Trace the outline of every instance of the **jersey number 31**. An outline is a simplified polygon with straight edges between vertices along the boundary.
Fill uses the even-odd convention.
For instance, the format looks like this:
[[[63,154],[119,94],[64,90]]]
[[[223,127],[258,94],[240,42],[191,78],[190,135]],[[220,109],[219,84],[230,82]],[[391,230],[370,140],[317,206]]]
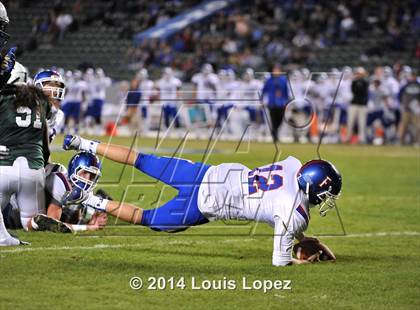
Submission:
[[[29,107],[23,106],[22,106],[18,108],[17,109],[16,123],[18,127],[23,127],[25,128],[30,126],[31,122],[32,111]],[[38,129],[42,128],[42,124],[39,113],[36,113],[36,117],[34,122],[33,125],[34,128]]]

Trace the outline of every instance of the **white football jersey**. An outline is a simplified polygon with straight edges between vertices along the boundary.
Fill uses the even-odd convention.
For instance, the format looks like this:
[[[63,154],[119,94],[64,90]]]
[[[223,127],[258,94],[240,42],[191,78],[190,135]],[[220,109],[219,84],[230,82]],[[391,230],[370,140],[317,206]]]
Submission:
[[[106,96],[106,90],[111,84],[112,83],[111,79],[107,77],[103,77],[99,78],[97,77],[90,83],[89,84],[89,91],[91,99],[96,100],[94,99],[105,100]]]
[[[47,119],[48,128],[50,136],[54,134],[54,130],[56,135],[60,130],[64,123],[64,119],[65,117],[64,112],[60,109],[55,108],[57,107],[52,106],[51,111],[51,115],[49,119]]]
[[[67,102],[82,102],[83,98],[82,94],[88,90],[88,87],[86,82],[82,80],[78,80],[80,81],[75,81],[67,84],[66,91],[65,99],[63,99]]]
[[[196,73],[192,78],[192,83],[196,84],[197,90],[197,95],[196,99],[199,100],[208,100],[213,101],[216,97],[216,90],[218,85],[218,81],[219,79],[216,75],[212,73],[206,74],[200,73]]]
[[[340,83],[339,88],[337,92],[336,98],[336,102],[337,104],[341,104],[343,106],[347,106],[351,102],[353,95],[352,96],[351,86],[352,80],[349,78],[343,77],[343,78]]]
[[[253,105],[258,105],[260,101],[260,97],[262,93],[263,84],[260,80],[254,79],[253,80],[247,81],[242,81],[241,86],[240,84],[241,94],[241,99],[243,100],[242,104]]]
[[[161,104],[165,104],[169,103],[172,104],[176,104],[177,95],[178,89],[182,87],[182,83],[178,78],[172,77],[168,79],[163,78],[157,81],[156,85],[159,89],[159,94],[160,102]]]
[[[292,250],[294,237],[306,230],[309,220],[309,203],[304,193],[299,189],[297,181],[297,173],[302,165],[298,159],[290,156],[285,160],[251,170],[244,165],[235,163],[223,164],[209,168],[204,177],[198,193],[198,206],[202,214],[210,220],[250,220],[264,222],[274,227],[273,265],[277,266],[290,264],[292,257]]]
[[[396,79],[392,76],[385,78],[382,82],[383,86],[387,89],[389,96],[388,101],[389,99],[390,106],[394,108],[398,107],[398,99],[397,99],[400,88],[400,84],[397,79]]]
[[[71,186],[67,178],[67,175],[61,172],[50,172],[46,177],[45,183],[46,195],[50,198],[50,202],[62,207],[61,202],[63,197],[65,193],[71,189]]]
[[[225,101],[226,100],[230,103],[235,103],[241,100],[241,95],[240,84],[238,81],[234,80],[235,81],[230,81],[226,82],[226,85],[227,97],[222,99]]]
[[[150,99],[153,95],[154,93],[154,82],[151,80],[142,80],[139,85],[139,90],[141,93],[141,100],[140,104],[143,105],[147,105],[150,103]]]

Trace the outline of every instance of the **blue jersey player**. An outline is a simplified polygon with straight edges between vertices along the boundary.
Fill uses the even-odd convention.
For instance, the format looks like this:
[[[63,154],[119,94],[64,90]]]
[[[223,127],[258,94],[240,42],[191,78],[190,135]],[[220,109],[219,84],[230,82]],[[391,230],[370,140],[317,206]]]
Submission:
[[[329,209],[335,207],[335,202],[341,191],[342,182],[340,174],[332,164],[323,160],[314,160],[302,165],[299,160],[291,156],[281,161],[251,170],[242,164],[234,163],[227,163],[215,166],[172,157],[162,157],[137,152],[124,147],[102,143],[85,139],[78,136],[66,135],[63,148],[67,150],[72,149],[91,152],[120,163],[132,165],[142,172],[167,184],[178,190],[178,194],[171,200],[156,209],[144,210],[128,203],[110,201],[90,194],[83,203],[99,210],[105,211],[131,223],[147,226],[154,230],[171,232],[183,230],[191,226],[204,224],[214,220],[251,220],[265,222],[274,227],[273,265],[278,266],[306,263],[312,260],[300,260],[292,257],[292,250],[294,239],[302,240],[310,218],[308,208],[319,205],[319,212],[323,217]]]

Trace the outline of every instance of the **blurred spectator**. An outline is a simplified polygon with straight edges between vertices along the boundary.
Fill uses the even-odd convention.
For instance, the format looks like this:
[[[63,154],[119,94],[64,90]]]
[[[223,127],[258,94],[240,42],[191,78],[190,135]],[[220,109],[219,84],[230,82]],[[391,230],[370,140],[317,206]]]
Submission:
[[[262,90],[263,100],[265,104],[267,104],[270,115],[271,123],[271,132],[273,140],[276,143],[278,140],[278,131],[283,121],[285,109],[289,99],[287,78],[285,74],[282,75],[281,68],[278,64],[273,67],[272,73],[270,77],[265,83]]]
[[[67,31],[69,27],[73,22],[73,17],[71,14],[67,13],[60,13],[57,17],[55,21],[55,22],[59,29],[59,40],[62,41],[64,37],[64,36]]]
[[[358,126],[359,143],[366,143],[366,130],[367,114],[368,92],[369,84],[366,78],[367,74],[366,70],[362,67],[358,67],[354,75],[354,79],[352,83],[351,87],[353,98],[349,107],[348,114],[347,138],[347,142],[350,142],[354,129],[356,121]]]
[[[411,74],[407,84],[403,86],[401,90],[399,95],[401,104],[402,112],[402,116],[398,134],[399,139],[400,143],[404,143],[408,129],[412,125],[414,134],[413,135],[412,140],[418,147],[420,143],[420,84],[414,71]]]
[[[352,32],[355,25],[353,18],[348,14],[341,20],[340,27],[340,40],[345,43]]]

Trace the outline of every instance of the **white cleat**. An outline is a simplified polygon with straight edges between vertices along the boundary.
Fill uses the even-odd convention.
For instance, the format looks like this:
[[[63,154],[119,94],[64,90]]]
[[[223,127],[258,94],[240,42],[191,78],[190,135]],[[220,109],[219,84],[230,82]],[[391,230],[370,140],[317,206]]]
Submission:
[[[0,246],[17,246],[22,244],[24,245],[29,243],[24,242],[21,242],[19,239],[11,237],[7,237],[7,238],[0,239]]]

